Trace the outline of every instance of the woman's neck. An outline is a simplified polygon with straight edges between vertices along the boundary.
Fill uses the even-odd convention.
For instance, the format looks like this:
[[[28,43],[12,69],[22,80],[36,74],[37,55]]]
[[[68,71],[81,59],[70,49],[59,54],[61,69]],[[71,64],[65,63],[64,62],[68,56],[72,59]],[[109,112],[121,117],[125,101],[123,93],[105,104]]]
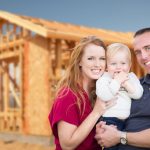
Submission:
[[[89,95],[89,94],[91,91],[94,85],[94,81],[83,81],[83,88],[88,95]]]

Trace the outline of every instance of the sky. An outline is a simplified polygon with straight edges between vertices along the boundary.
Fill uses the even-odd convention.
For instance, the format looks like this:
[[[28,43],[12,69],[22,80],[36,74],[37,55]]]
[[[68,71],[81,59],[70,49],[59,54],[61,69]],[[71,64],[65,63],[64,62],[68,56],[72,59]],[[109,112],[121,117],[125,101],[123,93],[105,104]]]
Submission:
[[[116,31],[127,32],[134,32],[141,28],[146,27],[150,27],[150,0],[0,0],[0,10],[7,11],[12,13],[16,13],[16,14],[29,16],[33,17],[46,19],[51,21],[55,21],[68,23],[90,27],[103,29]]]

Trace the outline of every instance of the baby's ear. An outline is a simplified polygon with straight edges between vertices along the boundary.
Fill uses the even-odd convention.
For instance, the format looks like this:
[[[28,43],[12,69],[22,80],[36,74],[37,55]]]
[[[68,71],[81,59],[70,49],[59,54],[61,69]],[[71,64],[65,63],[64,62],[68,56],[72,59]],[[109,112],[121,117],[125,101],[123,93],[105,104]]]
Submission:
[[[130,70],[131,72],[132,63],[131,61],[130,66],[129,72]]]

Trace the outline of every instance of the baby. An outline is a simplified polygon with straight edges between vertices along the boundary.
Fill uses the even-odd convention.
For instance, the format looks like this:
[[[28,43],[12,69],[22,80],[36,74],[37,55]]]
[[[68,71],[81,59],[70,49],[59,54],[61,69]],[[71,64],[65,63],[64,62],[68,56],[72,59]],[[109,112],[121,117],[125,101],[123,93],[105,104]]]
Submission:
[[[107,47],[107,72],[106,72],[97,80],[96,85],[96,93],[98,97],[104,101],[108,101],[114,98],[115,97],[117,97],[117,102],[115,105],[108,109],[106,111],[103,115],[104,116],[99,119],[100,120],[106,121],[106,124],[111,124],[116,125],[119,130],[123,130],[124,126],[125,119],[126,119],[130,116],[131,99],[138,99],[142,96],[143,92],[143,89],[137,77],[133,72],[129,72],[131,67],[131,53],[129,49],[126,45],[119,43],[113,43]],[[113,146],[115,147],[108,148],[107,150],[117,150],[117,146]]]

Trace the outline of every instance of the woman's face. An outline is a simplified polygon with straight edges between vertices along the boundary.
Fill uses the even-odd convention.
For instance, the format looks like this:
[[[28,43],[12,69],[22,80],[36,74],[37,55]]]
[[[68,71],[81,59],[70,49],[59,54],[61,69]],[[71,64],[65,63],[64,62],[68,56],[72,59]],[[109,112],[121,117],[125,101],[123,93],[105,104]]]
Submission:
[[[89,81],[97,79],[104,73],[106,65],[106,61],[105,50],[103,47],[92,44],[90,44],[86,46],[84,50],[83,55],[79,64],[81,67],[83,78],[84,80]]]

